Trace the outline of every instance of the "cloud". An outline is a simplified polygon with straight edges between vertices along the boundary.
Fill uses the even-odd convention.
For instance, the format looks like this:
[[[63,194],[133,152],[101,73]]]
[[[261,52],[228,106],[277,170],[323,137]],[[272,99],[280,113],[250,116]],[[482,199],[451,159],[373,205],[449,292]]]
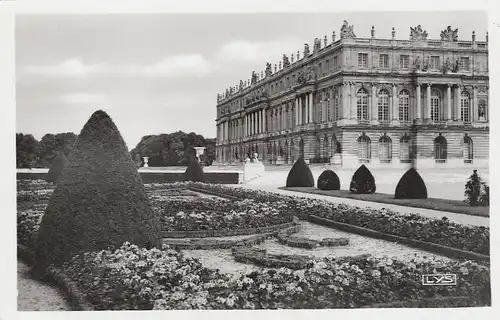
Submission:
[[[271,63],[280,61],[282,59],[282,55],[285,54],[290,58],[290,54],[296,53],[298,48],[300,48],[301,40],[292,38],[286,38],[281,40],[262,42],[256,42],[241,40],[231,42],[223,46],[218,53],[218,59],[224,61],[251,62],[260,62],[264,65],[266,61]]]
[[[108,96],[103,94],[81,93],[71,93],[67,94],[61,96],[61,101],[66,104],[75,104],[79,105],[83,104],[88,105],[109,105],[109,100]]]
[[[46,66],[27,66],[19,68],[22,76],[30,75],[48,77],[82,78],[97,75],[137,76],[148,77],[168,77],[191,76],[204,76],[209,74],[212,69],[209,62],[201,54],[184,54],[165,58],[158,63],[146,65],[128,65],[98,64],[84,64],[81,58],[73,58],[56,65]]]

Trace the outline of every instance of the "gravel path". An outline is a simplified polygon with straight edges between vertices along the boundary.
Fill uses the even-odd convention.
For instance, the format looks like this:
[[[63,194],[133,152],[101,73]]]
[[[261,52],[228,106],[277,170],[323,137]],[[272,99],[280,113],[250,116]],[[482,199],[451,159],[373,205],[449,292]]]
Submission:
[[[328,257],[335,257],[354,256],[364,254],[370,254],[375,257],[396,257],[401,260],[421,259],[425,257],[446,260],[451,260],[449,258],[414,248],[388,241],[376,239],[355,234],[345,232],[303,221],[301,221],[301,230],[293,235],[311,239],[320,240],[324,238],[335,238],[339,237],[348,238],[350,242],[348,246],[330,247],[320,247],[313,249],[306,249],[290,247],[279,243],[275,238],[269,239],[253,247],[266,250],[272,254],[291,254],[306,255],[319,258]],[[227,273],[248,273],[256,270],[267,269],[251,264],[236,262],[233,257],[230,250],[225,250],[218,249],[214,250],[183,250],[186,256],[191,257],[199,258],[203,265],[208,268],[218,269],[222,272]]]
[[[28,273],[29,268],[25,263],[18,261],[17,265],[18,287],[18,311],[58,311],[71,310],[62,293],[56,287],[31,279]]]
[[[340,198],[322,195],[301,193],[297,192],[279,189],[276,185],[261,184],[257,185],[245,184],[246,185],[239,184],[241,185],[230,185],[230,186],[270,192],[291,196],[317,199],[332,202],[367,208],[381,209],[383,208],[404,214],[414,213],[433,218],[441,218],[445,216],[451,221],[461,224],[480,226],[489,226],[489,218],[487,217],[476,216],[440,211],[418,208],[401,206],[397,205],[355,200],[355,199]]]

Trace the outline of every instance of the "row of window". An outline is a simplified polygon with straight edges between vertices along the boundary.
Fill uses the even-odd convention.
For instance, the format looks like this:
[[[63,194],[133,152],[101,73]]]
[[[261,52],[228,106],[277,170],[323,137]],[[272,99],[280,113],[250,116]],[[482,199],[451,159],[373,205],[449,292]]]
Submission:
[[[404,70],[406,69],[410,69],[410,55],[399,55],[399,68]],[[385,69],[389,69],[389,54],[379,54],[378,68]],[[429,66],[430,70],[440,70],[441,64],[440,60],[440,56],[431,56],[429,62]],[[368,68],[368,53],[358,53],[358,68]],[[470,71],[470,57],[460,57],[459,63],[459,67],[461,71]]]
[[[387,136],[382,136],[378,142],[378,157],[381,162],[389,162],[392,158],[392,140]],[[371,140],[365,135],[363,135],[358,138],[358,159],[362,162],[368,162],[371,158]],[[434,158],[439,162],[444,162],[447,158],[447,141],[444,136],[439,136],[434,139]],[[412,147],[411,138],[408,136],[403,136],[400,140],[400,160],[404,162],[410,160],[412,156],[411,147]],[[463,140],[463,158],[469,162],[473,159],[473,144],[472,140],[469,136],[465,136]]]
[[[432,90],[430,100],[431,112],[431,121],[444,121],[444,113],[442,109],[442,99],[440,93],[436,90]],[[406,90],[402,90],[399,95],[398,100],[399,121],[410,121],[410,93]],[[357,92],[357,120],[369,120],[368,115],[368,93],[366,89],[362,88]],[[389,92],[383,88],[379,93],[378,98],[378,120],[383,121],[389,120]],[[471,122],[470,101],[471,97],[467,91],[462,91],[460,98],[460,119],[465,122]]]

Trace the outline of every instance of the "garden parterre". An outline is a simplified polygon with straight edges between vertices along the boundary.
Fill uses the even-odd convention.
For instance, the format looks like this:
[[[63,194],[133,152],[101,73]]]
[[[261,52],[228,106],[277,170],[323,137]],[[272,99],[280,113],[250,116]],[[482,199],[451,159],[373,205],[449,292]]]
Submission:
[[[203,267],[199,260],[184,256],[181,252],[165,247],[161,250],[154,249],[148,250],[126,243],[120,249],[88,253],[76,257],[64,265],[64,272],[76,283],[87,299],[98,309],[247,309],[306,308],[353,308],[392,301],[454,296],[476,297],[473,305],[490,305],[490,289],[489,268],[476,262],[415,258],[411,260],[367,257],[361,259],[343,258],[319,258],[311,260],[311,266],[304,270],[293,271],[289,269],[266,270],[262,269],[254,272],[229,274]],[[355,224],[386,232],[408,232],[412,229],[403,225],[395,229],[396,224],[409,224],[423,232],[426,224],[431,226],[425,237],[437,241],[445,242],[446,235],[432,237],[433,233],[441,232],[449,234],[455,242],[449,241],[452,247],[462,246],[461,233],[483,234],[483,238],[471,236],[468,240],[476,243],[471,248],[478,250],[484,249],[486,237],[489,243],[489,229],[457,225],[434,219],[429,219],[418,216],[405,218],[395,213],[335,205],[325,202],[295,198],[216,185],[193,183],[176,183],[169,185],[146,185],[148,191],[182,188],[192,186],[249,199],[241,201],[229,201],[198,198],[194,201],[169,200],[165,199],[151,200],[157,209],[166,210],[174,217],[183,210],[187,212],[193,208],[194,203],[210,205],[209,209],[225,212],[228,207],[237,212],[243,209],[247,216],[268,207],[269,217],[315,214],[335,220]],[[18,212],[18,241],[30,247],[34,245],[39,222],[43,213],[45,205],[39,204],[28,210]],[[457,286],[421,286],[421,275],[429,273],[456,273],[459,278]],[[182,218],[175,227],[188,229],[197,228],[202,224]],[[27,191],[26,201],[45,200],[46,194]],[[191,217],[206,222],[209,215]],[[232,228],[239,226],[228,223]]]

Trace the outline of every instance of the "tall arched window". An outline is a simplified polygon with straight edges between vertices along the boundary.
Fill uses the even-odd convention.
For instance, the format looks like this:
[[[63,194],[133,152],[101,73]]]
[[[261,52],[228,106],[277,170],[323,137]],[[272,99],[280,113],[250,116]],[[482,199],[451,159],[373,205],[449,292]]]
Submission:
[[[358,158],[360,162],[364,163],[368,162],[371,157],[371,142],[369,138],[364,134],[358,138]]]
[[[464,136],[463,147],[464,163],[472,163],[473,157],[473,142],[471,138],[467,135]]]
[[[461,108],[461,117],[462,121],[466,122],[470,122],[470,98],[469,94],[465,91],[462,91],[461,96],[460,104]]]
[[[381,163],[390,163],[392,158],[392,142],[390,138],[388,136],[384,135],[379,140],[379,159]]]
[[[389,94],[387,90],[383,89],[379,92],[378,103],[378,120],[385,121],[389,120]]]
[[[447,143],[446,139],[442,136],[439,136],[435,138],[434,143],[434,154],[435,160],[437,163],[441,163],[446,162],[447,156]]]
[[[337,140],[335,134],[333,134],[332,137],[330,146],[331,148],[331,154],[332,156],[337,153]]]
[[[400,162],[403,163],[410,163],[411,161],[411,140],[410,136],[406,135],[400,138]]]
[[[357,119],[360,120],[368,120],[368,95],[367,91],[363,88],[358,91],[357,96]]]
[[[402,90],[399,95],[399,121],[410,121],[409,116],[409,92],[406,90]]]
[[[431,105],[431,120],[434,121],[440,121],[441,119],[441,114],[440,109],[441,103],[441,98],[439,92],[435,90],[433,90],[431,94],[431,101],[430,99]]]

